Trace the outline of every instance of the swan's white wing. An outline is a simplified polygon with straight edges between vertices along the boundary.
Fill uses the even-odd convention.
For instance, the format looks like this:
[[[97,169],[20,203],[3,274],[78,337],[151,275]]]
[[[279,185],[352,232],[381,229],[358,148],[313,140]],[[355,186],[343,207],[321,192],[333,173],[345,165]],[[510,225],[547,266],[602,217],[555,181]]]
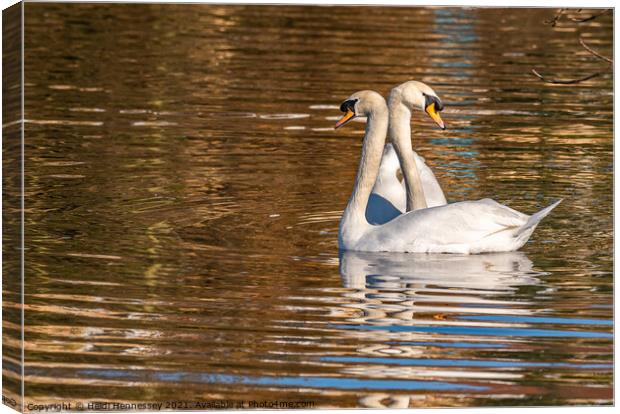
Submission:
[[[376,251],[473,253],[485,250],[487,245],[492,242],[493,251],[502,251],[517,250],[512,245],[515,231],[527,222],[528,216],[489,199],[474,201],[464,201],[443,206],[414,211],[404,214],[385,224],[372,229],[360,242],[359,250]],[[511,245],[500,245],[506,243]]]

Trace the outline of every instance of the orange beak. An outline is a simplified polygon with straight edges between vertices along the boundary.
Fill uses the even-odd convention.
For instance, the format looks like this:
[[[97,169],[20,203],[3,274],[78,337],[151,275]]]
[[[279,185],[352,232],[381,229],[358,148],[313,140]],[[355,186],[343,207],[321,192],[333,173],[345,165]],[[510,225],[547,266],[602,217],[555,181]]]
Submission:
[[[425,111],[442,130],[445,130],[445,125],[439,114],[435,109],[435,104],[434,102],[427,106]]]
[[[354,112],[349,109],[348,109],[346,113],[336,124],[334,128],[337,129],[344,125],[353,119],[355,116]]]

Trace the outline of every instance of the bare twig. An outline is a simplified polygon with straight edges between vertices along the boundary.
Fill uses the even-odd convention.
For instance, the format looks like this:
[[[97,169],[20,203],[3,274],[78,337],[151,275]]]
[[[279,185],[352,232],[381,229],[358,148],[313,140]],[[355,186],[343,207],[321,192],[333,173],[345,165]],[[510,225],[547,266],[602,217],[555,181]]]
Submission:
[[[607,62],[611,64],[613,64],[613,60],[604,56],[592,49],[587,45],[585,43],[581,37],[579,40],[581,45],[589,52],[596,57]]]
[[[601,73],[599,72],[585,76],[581,78],[575,79],[550,79],[546,78],[539,73],[534,69],[532,69],[532,73],[541,80],[546,83],[555,84],[575,84],[580,83],[601,75]]]
[[[595,19],[599,17],[612,12],[612,9],[607,9],[597,14],[593,14],[589,16],[582,18],[576,18],[569,16],[564,13],[569,10],[563,8],[558,10],[557,14],[552,18],[544,21],[545,24],[555,27],[562,17],[565,16],[568,20],[579,23],[587,22]],[[582,12],[582,8],[575,10],[578,14]]]
[[[565,10],[566,9],[559,9],[558,13],[551,19],[547,20],[544,21],[545,24],[550,25],[553,27],[555,27],[557,23],[563,14]]]
[[[585,18],[580,18],[582,19],[577,18],[573,18],[569,16],[567,18],[572,21],[575,22],[580,23],[590,21],[609,13],[613,10],[607,9],[602,12],[597,14],[594,14]],[[582,11],[581,10],[580,8],[578,12]]]

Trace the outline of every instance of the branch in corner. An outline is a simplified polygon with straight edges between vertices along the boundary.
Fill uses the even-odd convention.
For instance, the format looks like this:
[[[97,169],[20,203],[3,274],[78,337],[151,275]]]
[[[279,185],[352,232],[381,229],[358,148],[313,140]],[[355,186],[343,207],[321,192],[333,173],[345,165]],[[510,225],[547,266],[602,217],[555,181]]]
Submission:
[[[611,64],[613,64],[613,60],[604,56],[590,48],[590,47],[586,45],[582,38],[579,39],[581,45],[589,52],[596,57],[607,62]]]
[[[541,80],[546,83],[553,84],[565,84],[563,85],[581,83],[601,75],[601,73],[599,72],[585,76],[581,78],[575,79],[550,79],[546,78],[539,73],[534,69],[532,69],[532,73]]]
[[[581,19],[577,18],[568,17],[571,21],[579,23],[590,21],[595,19],[606,14],[611,13],[612,9],[607,9],[602,12],[598,14],[594,14],[590,16]]]
[[[575,18],[564,14],[570,9],[561,8],[553,18],[544,21],[545,24],[555,27],[563,15],[569,20],[573,22],[580,23],[591,21],[601,16],[611,13],[613,9],[606,9],[601,12],[597,14],[593,14],[589,16],[582,18]],[[582,9],[579,9],[575,12],[579,14],[582,12]]]
[[[557,23],[563,14],[565,10],[566,9],[559,9],[558,13],[551,19],[547,20],[544,21],[544,23],[553,27],[554,27],[558,24]]]

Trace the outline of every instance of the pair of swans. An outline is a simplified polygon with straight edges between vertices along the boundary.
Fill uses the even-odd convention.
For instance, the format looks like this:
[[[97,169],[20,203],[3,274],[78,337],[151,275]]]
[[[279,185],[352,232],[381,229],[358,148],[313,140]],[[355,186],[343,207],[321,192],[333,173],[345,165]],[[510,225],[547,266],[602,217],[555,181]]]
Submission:
[[[515,251],[525,244],[539,223],[561,200],[530,216],[519,212],[489,199],[459,202],[448,204],[432,172],[412,149],[410,122],[412,110],[425,111],[441,128],[446,129],[438,113],[444,108],[441,101],[430,87],[418,81],[409,81],[393,89],[387,103],[381,95],[373,91],[358,91],[342,103],[340,108],[345,114],[335,127],[341,127],[356,117],[367,117],[366,127],[361,158],[352,195],[343,213],[339,229],[339,248],[344,250],[376,252],[447,253],[473,254],[477,253]],[[393,151],[397,157],[403,173],[405,192],[395,175]],[[388,132],[393,146],[386,147],[385,142]]]

